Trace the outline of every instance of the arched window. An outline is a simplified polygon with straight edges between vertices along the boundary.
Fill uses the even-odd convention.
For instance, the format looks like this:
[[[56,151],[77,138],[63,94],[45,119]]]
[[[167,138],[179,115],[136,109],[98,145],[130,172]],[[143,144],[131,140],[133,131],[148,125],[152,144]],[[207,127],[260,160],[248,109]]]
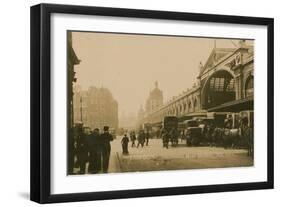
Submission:
[[[235,92],[235,81],[233,75],[229,72],[224,70],[220,70],[216,72],[208,79],[204,88],[203,95],[201,101],[201,102],[203,109],[207,109],[210,108],[215,107],[224,103],[229,102],[235,100],[236,95]]]
[[[191,112],[192,110],[192,105],[191,100],[188,104],[188,112]]]
[[[250,76],[249,76],[246,82],[245,87],[245,97],[249,97],[254,95],[254,80],[252,75]]]
[[[197,110],[198,109],[197,102],[197,98],[195,98],[194,103],[194,110]]]
[[[186,102],[183,106],[183,109],[185,113],[186,111]]]

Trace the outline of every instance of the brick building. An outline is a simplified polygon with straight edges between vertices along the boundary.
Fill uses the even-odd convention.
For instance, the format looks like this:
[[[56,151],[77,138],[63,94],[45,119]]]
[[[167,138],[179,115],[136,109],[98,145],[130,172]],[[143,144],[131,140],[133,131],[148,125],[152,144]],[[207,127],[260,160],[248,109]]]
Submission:
[[[98,128],[102,130],[104,126],[108,126],[111,128],[118,129],[118,105],[117,101],[113,98],[112,93],[106,88],[89,87],[88,90],[82,90],[78,87],[76,87],[74,97],[74,118],[75,122],[83,122],[84,126],[90,127],[91,129]]]

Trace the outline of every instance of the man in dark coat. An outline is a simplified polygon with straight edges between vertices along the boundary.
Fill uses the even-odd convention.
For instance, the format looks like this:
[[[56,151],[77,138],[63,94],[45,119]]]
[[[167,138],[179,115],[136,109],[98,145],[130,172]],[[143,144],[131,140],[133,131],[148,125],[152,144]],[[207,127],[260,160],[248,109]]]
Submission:
[[[140,130],[138,137],[138,141],[137,148],[138,148],[140,144],[142,148],[144,146],[145,138],[145,134],[143,130]]]
[[[74,129],[72,128],[69,129],[68,146],[68,174],[73,174],[74,164],[75,147],[74,136],[74,131],[73,133]]]
[[[113,136],[109,133],[109,128],[108,126],[104,126],[104,133],[100,135],[101,150],[102,158],[102,162],[103,172],[106,173],[108,172],[109,160],[110,156],[111,148],[110,142],[113,140]]]
[[[247,117],[245,117],[242,119],[242,123],[241,132],[243,140],[247,143],[246,144],[248,152],[248,156],[252,156],[250,157],[254,158],[254,142],[253,133],[253,129],[250,127],[249,126],[248,122],[249,122]]]
[[[79,127],[78,132],[77,143],[77,161],[80,169],[79,174],[85,174],[86,170],[86,164],[88,160],[88,144],[86,139],[87,135],[84,132],[82,127]]]
[[[129,137],[128,139],[127,134],[124,134],[124,136],[121,141],[123,153],[125,155],[129,154],[128,149]]]
[[[163,147],[168,149],[169,139],[169,134],[167,130],[163,128],[161,134],[163,143]]]
[[[146,144],[146,146],[148,146],[150,135],[148,130],[145,134]]]
[[[136,136],[134,130],[132,133],[131,131],[130,138],[132,142],[131,148],[132,147],[137,146],[135,144]]]
[[[98,173],[101,169],[101,154],[100,145],[99,140],[100,142],[99,135],[99,129],[97,128],[88,136],[88,140],[89,158],[89,167],[88,169],[89,173]]]

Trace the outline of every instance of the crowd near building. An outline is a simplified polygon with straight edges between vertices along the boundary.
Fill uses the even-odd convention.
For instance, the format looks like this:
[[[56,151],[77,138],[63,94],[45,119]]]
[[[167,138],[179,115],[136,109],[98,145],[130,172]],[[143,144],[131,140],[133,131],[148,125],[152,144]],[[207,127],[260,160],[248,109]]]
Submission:
[[[158,83],[155,84],[155,89],[151,91],[146,103],[145,109],[141,108],[138,113],[138,124],[150,123],[152,124],[161,123],[161,122],[165,116],[175,116],[179,117],[188,116],[198,116],[205,115],[209,112],[239,112],[245,110],[253,110],[253,100],[254,92],[253,88],[254,82],[254,54],[253,45],[247,41],[241,40],[236,48],[213,48],[205,64],[200,63],[199,65],[197,81],[193,85],[193,87],[184,91],[177,96],[173,97],[164,104],[162,91],[158,87]]]
[[[112,94],[108,89],[103,87],[99,88],[95,87],[89,87],[88,90],[82,90],[78,85],[74,90],[74,122],[77,123],[82,122],[85,127],[89,127],[92,129],[97,128],[101,129],[105,126],[110,126],[111,128],[118,129],[118,103],[114,98]]]

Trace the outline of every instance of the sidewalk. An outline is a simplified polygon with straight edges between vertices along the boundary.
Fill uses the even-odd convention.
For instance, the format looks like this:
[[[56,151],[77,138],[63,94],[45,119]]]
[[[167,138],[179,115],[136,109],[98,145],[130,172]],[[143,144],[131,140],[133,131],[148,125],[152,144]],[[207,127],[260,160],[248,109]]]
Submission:
[[[121,152],[121,139],[117,137],[116,139],[111,142],[111,151],[109,163],[108,173],[116,173],[121,172],[119,159],[117,154]]]

